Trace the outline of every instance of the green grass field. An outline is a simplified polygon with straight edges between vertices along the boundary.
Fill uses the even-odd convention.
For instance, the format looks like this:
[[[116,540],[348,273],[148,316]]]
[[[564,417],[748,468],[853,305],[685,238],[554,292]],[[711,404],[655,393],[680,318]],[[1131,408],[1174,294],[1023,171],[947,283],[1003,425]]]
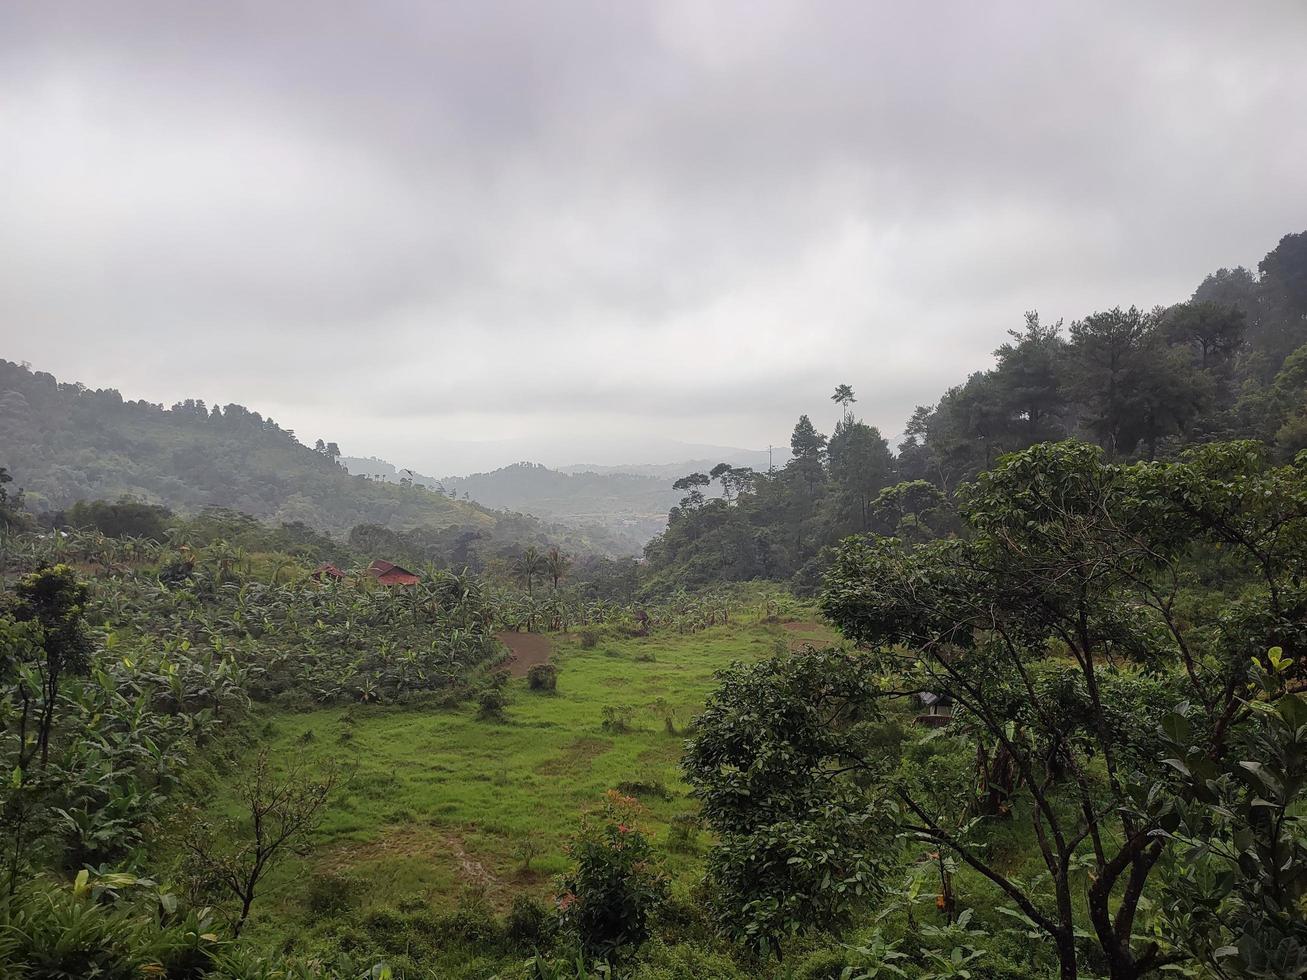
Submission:
[[[310,890],[327,874],[346,875],[355,882],[350,904],[363,911],[416,899],[435,906],[452,905],[467,888],[478,889],[501,910],[522,890],[546,896],[552,876],[567,866],[563,848],[583,809],[597,802],[607,789],[623,787],[648,807],[648,825],[659,844],[665,843],[670,819],[693,808],[678,770],[685,727],[714,685],[713,673],[736,660],[753,660],[806,643],[833,642],[831,632],[808,624],[766,625],[754,622],[714,628],[697,634],[602,640],[586,650],[573,638],[552,636],[559,672],[557,693],[530,692],[524,679],[510,680],[504,721],[483,720],[474,702],[444,709],[356,706],[303,713],[267,713],[261,741],[280,760],[303,758],[313,765],[343,767],[349,779],[336,790],[312,850],[284,862],[256,903],[250,933],[283,941],[312,919]],[[667,870],[682,876],[698,864],[695,854],[667,852]],[[626,721],[625,732],[604,726],[605,707]],[[213,807],[235,813],[233,799],[220,797]],[[528,871],[522,857],[534,850]],[[669,714],[677,732],[666,730]]]

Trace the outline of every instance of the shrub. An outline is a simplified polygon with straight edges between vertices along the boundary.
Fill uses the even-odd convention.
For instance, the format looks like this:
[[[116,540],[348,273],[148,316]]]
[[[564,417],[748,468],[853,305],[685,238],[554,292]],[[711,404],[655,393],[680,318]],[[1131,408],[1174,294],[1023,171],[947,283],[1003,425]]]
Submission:
[[[603,707],[602,712],[601,728],[609,733],[619,734],[628,732],[631,728],[630,720],[632,709],[630,705],[608,705]]]
[[[455,911],[437,919],[435,931],[446,940],[460,941],[473,945],[493,945],[503,941],[503,930],[484,892],[476,889],[467,889],[460,897]]]
[[[665,732],[670,735],[678,734],[676,723],[676,708],[663,697],[658,697],[651,707],[654,714],[663,720]]]
[[[542,848],[539,838],[532,836],[525,836],[518,840],[513,849],[513,854],[519,861],[520,870],[525,873],[529,873],[531,869],[531,863],[534,858],[540,855]]]
[[[152,973],[170,976],[200,976],[220,947],[209,911],[184,913],[177,910],[175,896],[153,893],[154,882],[129,875],[90,876],[83,870],[71,889],[36,880],[23,883],[15,893],[0,898],[0,919],[5,925],[0,947],[0,977],[98,977],[107,980],[128,980]],[[172,912],[164,911],[165,898]]]
[[[663,800],[670,800],[674,796],[661,778],[653,774],[646,774],[634,779],[621,782],[617,784],[616,789],[626,795],[636,797],[656,797]]]
[[[677,853],[693,854],[698,852],[698,840],[701,824],[697,814],[682,813],[674,816],[670,822],[666,846],[668,850]]]
[[[725,953],[711,950],[697,943],[669,945],[660,941],[652,946],[635,972],[630,975],[633,980],[698,980],[711,977],[715,980],[740,980],[757,975],[745,972]]]
[[[194,569],[194,560],[184,555],[179,554],[172,557],[160,565],[158,575],[159,582],[171,587],[179,586],[192,576]]]
[[[497,687],[491,687],[482,691],[478,698],[479,717],[485,720],[504,720],[504,710],[507,704],[507,697],[504,691]]]
[[[551,663],[540,663],[532,666],[528,671],[527,676],[528,686],[530,690],[552,692],[556,690],[557,684],[557,667]]]
[[[577,631],[577,636],[580,646],[585,649],[591,649],[596,646],[600,637],[600,632],[596,627],[586,626]]]
[[[600,809],[584,815],[580,830],[568,849],[575,865],[560,881],[559,908],[563,925],[574,934],[584,953],[595,958],[616,959],[637,948],[649,937],[649,918],[667,896],[667,882],[656,865],[651,844],[636,822],[643,810],[636,801],[609,790]]]
[[[555,916],[537,900],[528,895],[518,894],[514,899],[504,923],[504,936],[508,942],[522,949],[537,949],[548,948],[557,932],[557,921]]]
[[[346,911],[350,908],[361,887],[361,881],[355,876],[349,874],[336,872],[324,872],[312,875],[305,892],[305,904],[308,910],[316,915],[328,915]]]

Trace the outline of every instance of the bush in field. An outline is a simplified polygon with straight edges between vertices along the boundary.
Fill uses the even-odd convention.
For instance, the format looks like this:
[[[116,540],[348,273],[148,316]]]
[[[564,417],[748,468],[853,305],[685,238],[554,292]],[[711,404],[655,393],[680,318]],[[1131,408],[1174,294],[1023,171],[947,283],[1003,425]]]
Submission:
[[[317,915],[328,915],[346,911],[350,909],[362,883],[356,876],[337,872],[325,872],[311,876],[305,895],[305,903],[309,911]]]
[[[635,800],[610,790],[600,808],[584,815],[581,828],[568,850],[574,862],[573,869],[561,878],[558,905],[563,926],[574,935],[586,955],[601,959],[617,959],[639,947],[648,938],[650,917],[667,896],[668,886],[656,863],[650,841],[636,824],[643,810]]]
[[[527,676],[528,686],[530,690],[552,692],[556,690],[558,669],[554,664],[547,663],[533,665],[528,671]]]
[[[632,708],[628,705],[607,705],[602,708],[601,728],[609,733],[620,734],[630,731]]]
[[[192,892],[213,892],[232,903],[232,932],[239,937],[261,884],[286,855],[302,846],[319,825],[328,800],[337,783],[338,773],[332,768],[323,773],[312,770],[301,755],[279,772],[272,762],[267,748],[258,753],[251,769],[236,777],[236,789],[242,805],[240,819],[215,828],[202,819],[189,818],[180,836]]]
[[[528,874],[531,870],[531,862],[542,853],[543,848],[539,838],[533,835],[528,835],[519,839],[513,849],[513,856],[517,858],[522,872]]]
[[[513,903],[504,921],[504,934],[507,941],[522,949],[536,949],[547,948],[552,942],[557,932],[557,920],[540,902],[528,895],[519,894],[514,897]]]
[[[446,941],[461,942],[476,946],[494,946],[503,940],[503,929],[483,890],[476,888],[466,888],[459,897],[455,910],[447,915],[439,916],[436,925],[436,933]]]
[[[651,709],[655,716],[662,719],[665,732],[670,735],[678,734],[676,723],[677,708],[664,698],[659,696],[652,705]]]
[[[681,813],[673,817],[670,823],[666,846],[669,852],[691,854],[697,853],[699,848],[698,841],[701,823],[697,815],[689,813]]]
[[[577,631],[578,642],[583,649],[591,649],[596,646],[600,637],[600,631],[594,627],[583,627]]]
[[[664,800],[670,800],[673,796],[661,775],[657,772],[646,769],[638,774],[636,778],[619,782],[616,787],[621,793],[634,797],[654,797]]]
[[[484,690],[478,697],[478,711],[479,717],[485,720],[504,720],[504,710],[507,705],[507,696],[502,689],[492,687]]]
[[[508,677],[507,673],[501,671],[491,675],[488,685],[482,690],[478,696],[479,717],[485,720],[504,720],[504,710],[508,704],[507,694],[505,689]]]

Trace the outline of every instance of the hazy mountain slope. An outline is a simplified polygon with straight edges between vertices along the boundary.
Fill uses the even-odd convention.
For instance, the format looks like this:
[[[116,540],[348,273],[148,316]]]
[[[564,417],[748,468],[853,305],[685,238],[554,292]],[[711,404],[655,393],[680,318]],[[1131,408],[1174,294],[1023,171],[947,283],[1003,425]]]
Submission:
[[[340,461],[351,471],[394,482],[409,480],[485,506],[520,512],[577,527],[599,525],[630,541],[634,550],[664,528],[668,511],[682,495],[671,488],[672,479],[617,473],[562,473],[539,464],[524,462],[483,473],[437,479],[375,458],[343,457]]]
[[[708,472],[719,463],[724,462],[736,467],[748,467],[760,472],[767,472],[770,467],[780,468],[790,459],[790,450],[778,447],[770,454],[766,451],[724,449],[720,455],[690,459],[668,463],[634,463],[613,465],[575,464],[558,467],[559,471],[566,474],[590,473],[599,475],[622,474],[655,478],[668,484],[683,476],[695,472]]]
[[[414,487],[377,483],[348,473],[331,458],[299,443],[293,433],[236,404],[211,414],[202,403],[185,402],[169,410],[149,403],[125,401],[116,390],[92,390],[0,360],[0,456],[26,494],[31,509],[63,509],[79,499],[112,499],[127,494],[187,512],[220,505],[273,521],[298,521],[339,534],[360,523],[378,523],[394,528],[464,526],[490,528],[496,518],[482,508]]]

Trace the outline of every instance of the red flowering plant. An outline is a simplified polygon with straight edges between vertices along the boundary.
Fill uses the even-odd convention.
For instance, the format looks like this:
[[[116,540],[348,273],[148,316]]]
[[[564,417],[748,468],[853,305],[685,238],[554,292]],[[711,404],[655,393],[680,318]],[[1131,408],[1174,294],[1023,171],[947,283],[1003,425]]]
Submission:
[[[639,825],[644,810],[637,801],[610,789],[599,806],[583,814],[580,829],[567,850],[574,863],[572,870],[560,878],[557,904],[563,926],[573,933],[586,955],[596,959],[617,959],[639,947],[648,938],[650,913],[666,898],[668,884],[658,865],[650,841]]]

